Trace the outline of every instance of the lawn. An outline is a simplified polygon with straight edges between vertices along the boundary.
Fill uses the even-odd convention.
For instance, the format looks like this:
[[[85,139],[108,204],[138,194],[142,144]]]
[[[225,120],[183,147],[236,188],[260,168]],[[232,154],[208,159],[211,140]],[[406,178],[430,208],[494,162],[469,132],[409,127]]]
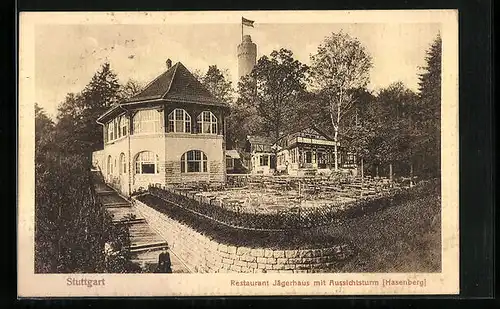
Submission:
[[[335,237],[343,237],[346,241],[355,245],[356,254],[353,258],[338,266],[336,271],[345,272],[441,272],[441,201],[439,191],[432,194],[412,201],[408,201],[398,206],[388,208],[384,210],[364,216],[347,220],[340,224],[317,228],[314,232],[320,235],[325,234]]]

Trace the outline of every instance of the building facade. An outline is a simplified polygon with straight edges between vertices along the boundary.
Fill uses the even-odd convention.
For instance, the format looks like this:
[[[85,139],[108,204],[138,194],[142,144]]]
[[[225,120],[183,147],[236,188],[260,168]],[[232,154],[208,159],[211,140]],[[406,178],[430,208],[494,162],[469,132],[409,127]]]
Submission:
[[[251,174],[272,175],[276,168],[276,157],[272,147],[273,145],[273,141],[271,138],[260,136],[247,136],[247,139],[245,145],[246,160],[245,164]]]
[[[297,176],[305,176],[321,174],[328,174],[335,168],[335,144],[334,140],[318,128],[311,126],[302,129],[290,134],[284,136],[277,140],[274,146],[277,150],[276,155],[277,164],[276,168],[279,173]],[[338,159],[338,167],[346,169],[351,169],[356,167],[354,155],[343,150],[339,143],[337,143]]]
[[[224,182],[226,173],[225,138],[225,116],[228,110],[228,104],[217,100],[188,70],[180,61],[171,67],[171,61],[167,61],[167,70],[147,85],[141,92],[129,99],[116,105],[100,116],[97,122],[103,126],[104,149],[94,153],[94,160],[101,170],[107,182],[126,195],[152,184],[164,185],[191,182]]]

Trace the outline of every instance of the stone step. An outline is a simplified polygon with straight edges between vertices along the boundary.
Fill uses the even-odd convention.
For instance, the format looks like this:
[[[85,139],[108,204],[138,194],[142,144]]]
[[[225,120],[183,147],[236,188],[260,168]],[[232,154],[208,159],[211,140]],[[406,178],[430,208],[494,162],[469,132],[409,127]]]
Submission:
[[[134,245],[130,246],[130,251],[131,253],[135,253],[139,252],[155,250],[159,250],[167,248],[167,243],[165,242],[151,242],[153,243],[149,243]]]
[[[144,223],[146,223],[146,220],[143,218],[138,218],[140,219],[126,220],[119,219],[115,219],[111,222],[115,223],[119,223],[117,222],[124,223],[130,225]]]
[[[116,203],[107,203],[102,205],[106,208],[120,208],[125,207],[123,208],[128,208],[132,207],[130,203],[126,202],[120,202]]]

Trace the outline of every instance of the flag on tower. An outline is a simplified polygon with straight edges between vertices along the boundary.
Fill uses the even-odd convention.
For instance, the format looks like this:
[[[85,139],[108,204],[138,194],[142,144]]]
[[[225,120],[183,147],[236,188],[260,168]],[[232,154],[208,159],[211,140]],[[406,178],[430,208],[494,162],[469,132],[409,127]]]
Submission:
[[[247,19],[243,17],[242,18],[242,25],[248,26],[250,27],[254,27],[253,25],[254,21]]]

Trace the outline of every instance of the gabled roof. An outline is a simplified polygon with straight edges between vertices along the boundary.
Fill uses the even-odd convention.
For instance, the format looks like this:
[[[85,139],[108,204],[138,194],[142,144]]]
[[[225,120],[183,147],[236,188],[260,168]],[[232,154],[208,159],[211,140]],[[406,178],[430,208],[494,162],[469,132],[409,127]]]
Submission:
[[[280,137],[276,142],[277,142],[282,139],[296,133],[301,132],[308,129],[312,129],[316,131],[322,135],[329,140],[333,141],[334,139],[324,130],[320,128],[316,125],[312,124],[308,124],[299,127],[287,134]]]
[[[273,145],[272,144],[274,143],[274,139],[270,138],[271,137],[259,136],[253,136],[249,135],[248,137],[247,135],[247,140],[252,144]]]
[[[171,101],[180,101],[211,105],[222,106],[226,107],[228,105],[224,102],[221,102],[211,94],[189,70],[180,62],[179,62],[150,82],[142,91],[125,101],[126,103],[139,102],[149,100],[161,99]]]

